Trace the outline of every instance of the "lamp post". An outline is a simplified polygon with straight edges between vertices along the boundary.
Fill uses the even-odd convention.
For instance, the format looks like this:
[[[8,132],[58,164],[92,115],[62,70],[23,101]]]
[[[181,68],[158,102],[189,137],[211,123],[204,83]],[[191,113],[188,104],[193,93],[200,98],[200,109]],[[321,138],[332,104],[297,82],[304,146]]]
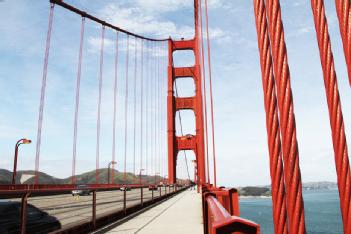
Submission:
[[[139,183],[141,186],[141,181],[142,171],[144,171],[144,169],[140,169],[139,176]]]
[[[110,166],[113,164],[117,164],[115,161],[111,161],[108,165],[108,178],[107,183],[110,184]]]
[[[16,182],[17,166],[18,153],[18,149],[21,144],[30,144],[31,142],[31,140],[23,138],[23,139],[18,140],[16,143],[15,147],[14,164],[12,180],[12,184],[15,184]]]

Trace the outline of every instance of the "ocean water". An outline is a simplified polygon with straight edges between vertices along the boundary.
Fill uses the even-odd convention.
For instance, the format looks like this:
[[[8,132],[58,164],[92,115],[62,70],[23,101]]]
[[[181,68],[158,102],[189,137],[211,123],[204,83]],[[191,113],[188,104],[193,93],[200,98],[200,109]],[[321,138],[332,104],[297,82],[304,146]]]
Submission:
[[[343,232],[338,193],[338,190],[326,190],[324,191],[304,191],[303,193],[305,212],[305,218],[307,233],[314,234],[342,234]],[[240,200],[240,211],[242,217],[253,221],[261,225],[261,233],[266,234],[274,233],[272,214],[272,204],[271,199],[265,198],[245,198]]]

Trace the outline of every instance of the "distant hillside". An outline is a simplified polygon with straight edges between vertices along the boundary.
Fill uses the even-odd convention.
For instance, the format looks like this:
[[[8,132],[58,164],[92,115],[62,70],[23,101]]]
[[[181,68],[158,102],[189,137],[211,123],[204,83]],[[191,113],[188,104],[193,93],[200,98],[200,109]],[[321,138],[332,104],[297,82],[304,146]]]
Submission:
[[[242,196],[271,196],[271,192],[269,188],[265,187],[247,186],[249,187],[244,187],[238,188],[239,195]]]
[[[333,182],[329,182],[324,181],[320,182],[311,182],[303,183],[302,187],[303,187],[304,190],[334,190],[338,189],[337,184],[338,183]]]
[[[238,190],[240,196],[271,196],[271,187],[272,186],[269,185],[265,186],[257,186],[239,187]],[[337,188],[337,183],[333,182],[329,182],[323,181],[321,182],[311,182],[303,183],[302,187],[304,191],[305,190],[336,190]]]
[[[71,177],[63,179],[58,178],[54,177],[42,172],[39,172],[39,184],[67,184],[71,183]],[[126,183],[127,184],[139,183],[139,175],[135,175],[132,173],[126,173],[126,181],[123,180],[124,174],[125,173],[114,170],[114,182],[118,184]],[[30,170],[26,170],[17,172],[16,181],[17,184],[34,184],[34,178],[35,172]],[[82,184],[94,184],[96,179],[96,174],[95,170],[80,174],[76,175],[77,183]],[[0,184],[10,184],[12,181],[12,172],[4,169],[0,169]],[[99,169],[99,179],[100,183],[107,183],[108,179],[108,168]],[[155,176],[150,176],[142,175],[142,181],[148,183],[154,183],[155,179]],[[156,175],[156,181],[161,181],[165,178]],[[179,183],[183,183],[187,180],[179,180]],[[110,172],[110,176],[112,176],[112,169]],[[22,179],[25,178],[25,180]]]

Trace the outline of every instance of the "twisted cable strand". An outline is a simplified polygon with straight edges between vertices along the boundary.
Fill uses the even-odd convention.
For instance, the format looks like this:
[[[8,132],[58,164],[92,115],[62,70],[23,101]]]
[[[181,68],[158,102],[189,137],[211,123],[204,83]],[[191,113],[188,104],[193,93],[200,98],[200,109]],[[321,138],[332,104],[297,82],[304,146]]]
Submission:
[[[274,228],[276,233],[288,233],[285,190],[281,149],[280,129],[279,125],[277,101],[272,63],[272,58],[270,50],[270,44],[267,25],[266,12],[263,0],[254,0],[254,7],[258,40],[258,44],[260,55],[260,59],[264,97],[264,102],[266,114],[266,121],[268,141],[270,160],[270,169],[272,193]]]
[[[328,105],[334,150],[340,201],[341,210],[344,228],[344,233],[351,233],[351,202],[350,195],[351,191],[350,174],[350,169],[347,145],[344,127],[343,117],[335,69],[333,56],[331,48],[331,42],[329,36],[328,27],[323,0],[311,0],[311,5],[313,13],[315,26],[320,54],[322,67],[327,100]]]
[[[286,187],[289,228],[289,233],[306,233],[305,226],[304,207],[302,195],[302,186],[299,162],[299,156],[297,139],[296,134],[296,126],[294,113],[293,102],[287,53],[284,36],[283,24],[281,17],[281,12],[279,0],[266,0],[267,13],[268,17],[268,29],[272,45],[272,49],[274,73],[276,79],[278,102],[280,117],[283,154],[285,182]]]
[[[338,16],[340,31],[343,44],[344,53],[347,66],[349,82],[351,86],[351,1],[349,0],[335,0],[337,14]]]

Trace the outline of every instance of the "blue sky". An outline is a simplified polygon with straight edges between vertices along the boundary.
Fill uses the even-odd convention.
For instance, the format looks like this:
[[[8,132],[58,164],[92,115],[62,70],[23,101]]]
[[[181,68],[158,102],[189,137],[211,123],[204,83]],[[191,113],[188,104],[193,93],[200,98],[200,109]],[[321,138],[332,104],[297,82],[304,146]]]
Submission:
[[[229,185],[258,185],[269,184],[269,170],[264,108],[252,1],[242,0],[211,0],[209,8],[213,71],[218,184]],[[0,0],[0,13],[2,17],[0,24],[0,90],[1,94],[0,129],[0,167],[11,170],[15,140],[25,136],[35,141],[44,51],[49,5],[48,1]],[[293,1],[283,1],[282,10],[294,98],[301,171],[303,181],[336,180],[329,120],[319,56],[309,1]],[[59,177],[68,177],[71,171],[74,96],[79,40],[80,18],[57,6],[55,12],[50,56],[40,169]],[[71,4],[128,30],[155,37],[191,38],[193,34],[193,17],[192,0],[135,0],[107,1],[69,0]],[[99,65],[100,26],[87,21],[83,58],[80,121],[78,129],[77,173],[95,168],[96,103]],[[100,165],[104,168],[111,159],[111,133],[113,94],[113,42],[115,34],[109,29],[106,33],[102,118]],[[347,140],[351,142],[350,132],[351,124],[351,91],[348,81],[334,3],[325,1],[344,115]],[[118,96],[117,161],[123,157],[124,102],[121,91]],[[35,144],[21,146],[19,169],[34,169]],[[192,133],[195,129],[191,121],[191,113],[183,113],[184,133]],[[191,54],[175,55],[177,65],[188,65],[192,63]],[[183,80],[177,84],[185,95],[193,93],[189,81]],[[183,156],[179,155],[178,165],[180,177],[186,176]],[[125,51],[121,38],[121,63]],[[119,87],[124,87],[122,77],[119,81]],[[133,166],[128,159],[128,170]],[[119,70],[122,76],[124,70],[122,66]],[[189,155],[189,165],[193,156]],[[116,166],[121,170],[122,163]]]

